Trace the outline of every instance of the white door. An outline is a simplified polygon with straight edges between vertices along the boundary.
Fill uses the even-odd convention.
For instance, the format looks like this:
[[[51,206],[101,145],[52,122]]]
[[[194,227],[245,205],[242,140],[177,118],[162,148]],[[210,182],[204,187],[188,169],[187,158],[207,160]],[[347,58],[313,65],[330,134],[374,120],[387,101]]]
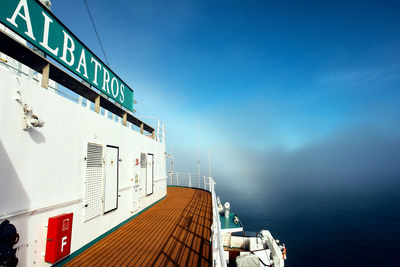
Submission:
[[[148,154],[147,156],[146,173],[146,194],[149,195],[153,193],[153,154]]]
[[[117,209],[118,203],[118,171],[119,155],[119,151],[118,147],[108,146],[106,147],[105,166],[104,189],[104,214],[111,211]]]

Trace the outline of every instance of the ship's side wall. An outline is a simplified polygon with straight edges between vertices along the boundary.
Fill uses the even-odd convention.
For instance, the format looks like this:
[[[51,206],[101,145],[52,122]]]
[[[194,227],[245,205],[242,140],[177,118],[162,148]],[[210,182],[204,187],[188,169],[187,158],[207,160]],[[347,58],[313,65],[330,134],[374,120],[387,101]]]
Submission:
[[[20,236],[17,254],[20,266],[47,265],[44,260],[48,218],[59,214],[73,212],[73,223],[71,252],[75,251],[115,226],[134,215],[166,195],[165,145],[106,117],[78,104],[68,100],[52,91],[44,89],[35,81],[12,73],[4,68],[0,68],[0,211],[1,221],[8,219],[15,225]],[[86,165],[87,147],[88,143],[100,144],[105,150],[107,145],[118,147],[119,152],[118,173],[118,209],[85,221],[84,215],[86,202],[85,195]],[[154,154],[154,171],[153,194],[146,196],[146,172],[136,160],[141,158],[141,153]],[[44,121],[44,127],[24,130],[24,118],[23,103],[31,106],[34,114]]]

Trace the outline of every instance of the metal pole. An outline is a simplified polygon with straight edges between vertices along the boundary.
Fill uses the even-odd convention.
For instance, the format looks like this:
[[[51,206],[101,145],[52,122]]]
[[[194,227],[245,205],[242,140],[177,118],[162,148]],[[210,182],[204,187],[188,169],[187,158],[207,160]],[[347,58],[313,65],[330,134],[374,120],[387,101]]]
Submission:
[[[211,177],[211,151],[209,148],[208,153],[208,158],[209,172],[209,177]]]
[[[162,128],[162,143],[165,143],[165,126],[163,123]]]
[[[201,176],[200,175],[200,162],[198,159],[198,184],[199,188],[201,188],[200,183]]]
[[[160,120],[157,120],[157,141],[160,141],[160,135],[159,137],[160,131]]]
[[[171,154],[170,159],[170,170],[173,175],[173,158]]]
[[[171,164],[172,168],[172,172],[174,173],[174,160],[173,162],[174,158],[172,156],[172,162],[171,160],[172,166]]]

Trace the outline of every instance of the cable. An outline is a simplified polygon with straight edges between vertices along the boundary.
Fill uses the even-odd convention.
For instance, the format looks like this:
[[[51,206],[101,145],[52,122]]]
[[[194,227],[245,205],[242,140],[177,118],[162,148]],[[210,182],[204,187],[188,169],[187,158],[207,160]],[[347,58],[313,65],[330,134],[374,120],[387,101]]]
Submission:
[[[92,22],[93,27],[95,32],[101,48],[105,59],[106,64],[109,66],[110,66],[109,62],[108,60],[104,49],[99,35],[97,30],[92,16],[86,0],[84,0],[84,2],[86,6],[89,16]]]

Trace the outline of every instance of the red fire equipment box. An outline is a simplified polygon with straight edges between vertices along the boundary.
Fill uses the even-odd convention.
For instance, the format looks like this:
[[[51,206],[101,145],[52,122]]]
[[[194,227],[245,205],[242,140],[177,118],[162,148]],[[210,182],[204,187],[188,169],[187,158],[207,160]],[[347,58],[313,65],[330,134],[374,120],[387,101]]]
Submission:
[[[73,217],[73,213],[66,214],[62,214],[54,217],[49,218],[48,223],[47,241],[46,244],[45,261],[47,262],[54,263],[65,257],[70,254],[71,242],[72,225]]]

